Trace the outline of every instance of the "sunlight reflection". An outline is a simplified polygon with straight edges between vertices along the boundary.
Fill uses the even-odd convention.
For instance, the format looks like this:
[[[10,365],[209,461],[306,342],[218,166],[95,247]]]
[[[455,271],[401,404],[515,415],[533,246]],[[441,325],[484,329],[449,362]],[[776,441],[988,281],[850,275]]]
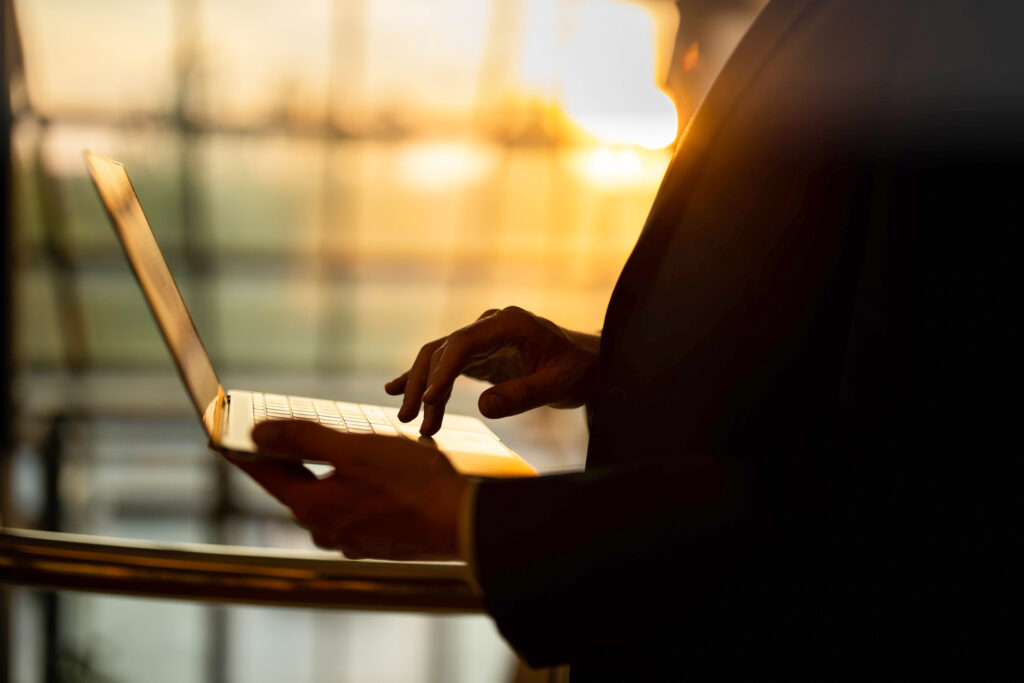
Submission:
[[[642,164],[639,157],[635,151],[627,150],[598,149],[591,153],[587,159],[586,168],[590,175],[598,177],[610,177],[635,174],[642,170]]]
[[[399,180],[406,187],[422,190],[437,191],[458,188],[487,177],[497,165],[496,153],[486,146],[466,141],[450,141],[409,144],[402,149],[397,162]]]
[[[644,186],[655,187],[664,170],[666,157],[659,153],[648,152],[641,154],[642,150],[631,147],[602,147],[592,150],[580,150],[571,157],[574,170],[593,185],[604,188],[615,187]]]

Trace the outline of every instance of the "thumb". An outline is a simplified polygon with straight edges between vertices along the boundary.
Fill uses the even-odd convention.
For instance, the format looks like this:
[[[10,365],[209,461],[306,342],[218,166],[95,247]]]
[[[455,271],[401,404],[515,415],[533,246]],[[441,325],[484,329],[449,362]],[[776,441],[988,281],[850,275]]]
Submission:
[[[561,390],[554,373],[544,371],[501,383],[482,393],[478,403],[481,413],[487,418],[499,418],[521,413],[556,401]]]
[[[266,421],[253,429],[252,438],[260,450],[292,457],[298,460],[318,461],[349,468],[358,460],[362,450],[367,444],[362,441],[355,441],[359,436],[338,433],[314,423],[296,420]]]

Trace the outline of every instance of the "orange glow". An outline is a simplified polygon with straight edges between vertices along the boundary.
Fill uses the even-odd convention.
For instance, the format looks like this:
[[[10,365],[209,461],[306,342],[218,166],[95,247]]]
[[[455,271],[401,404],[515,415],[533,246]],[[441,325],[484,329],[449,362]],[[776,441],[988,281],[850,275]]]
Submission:
[[[581,166],[585,174],[593,180],[607,184],[612,183],[625,176],[632,176],[639,173],[642,169],[642,164],[636,153],[630,150],[616,150],[607,148],[595,150],[585,157]]]
[[[483,146],[461,141],[410,144],[401,151],[398,160],[398,178],[406,187],[427,191],[443,191],[457,188],[485,178],[497,164],[497,158],[493,151]]]
[[[689,72],[693,70],[698,66],[699,58],[699,46],[698,42],[693,42],[686,50],[683,57],[683,68],[684,72]]]
[[[664,157],[654,152],[639,150],[634,147],[603,147],[588,151],[579,150],[570,157],[572,167],[577,173],[595,186],[604,189],[639,187],[655,187],[664,171]]]

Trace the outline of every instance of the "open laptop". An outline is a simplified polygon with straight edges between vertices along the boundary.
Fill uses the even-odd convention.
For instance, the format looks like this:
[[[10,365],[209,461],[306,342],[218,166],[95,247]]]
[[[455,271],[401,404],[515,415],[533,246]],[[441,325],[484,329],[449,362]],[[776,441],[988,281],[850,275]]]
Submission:
[[[532,466],[505,446],[478,418],[446,414],[443,428],[432,438],[421,437],[418,432],[418,420],[406,424],[399,421],[395,408],[235,389],[225,390],[221,385],[146,217],[123,164],[87,151],[83,155],[91,176],[195,407],[212,449],[248,457],[272,457],[257,452],[250,435],[255,424],[265,420],[295,418],[313,421],[338,431],[379,434],[416,440],[438,447],[461,473],[482,476],[531,476],[537,474]]]

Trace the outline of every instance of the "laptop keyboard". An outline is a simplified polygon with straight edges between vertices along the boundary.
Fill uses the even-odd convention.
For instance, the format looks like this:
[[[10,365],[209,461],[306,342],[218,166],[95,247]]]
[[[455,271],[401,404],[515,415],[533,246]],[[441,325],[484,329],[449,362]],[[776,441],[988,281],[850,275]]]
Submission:
[[[252,392],[253,417],[256,424],[270,420],[294,419],[307,420],[341,432],[377,434],[397,436],[398,432],[380,407],[374,406],[274,394],[265,394]]]

